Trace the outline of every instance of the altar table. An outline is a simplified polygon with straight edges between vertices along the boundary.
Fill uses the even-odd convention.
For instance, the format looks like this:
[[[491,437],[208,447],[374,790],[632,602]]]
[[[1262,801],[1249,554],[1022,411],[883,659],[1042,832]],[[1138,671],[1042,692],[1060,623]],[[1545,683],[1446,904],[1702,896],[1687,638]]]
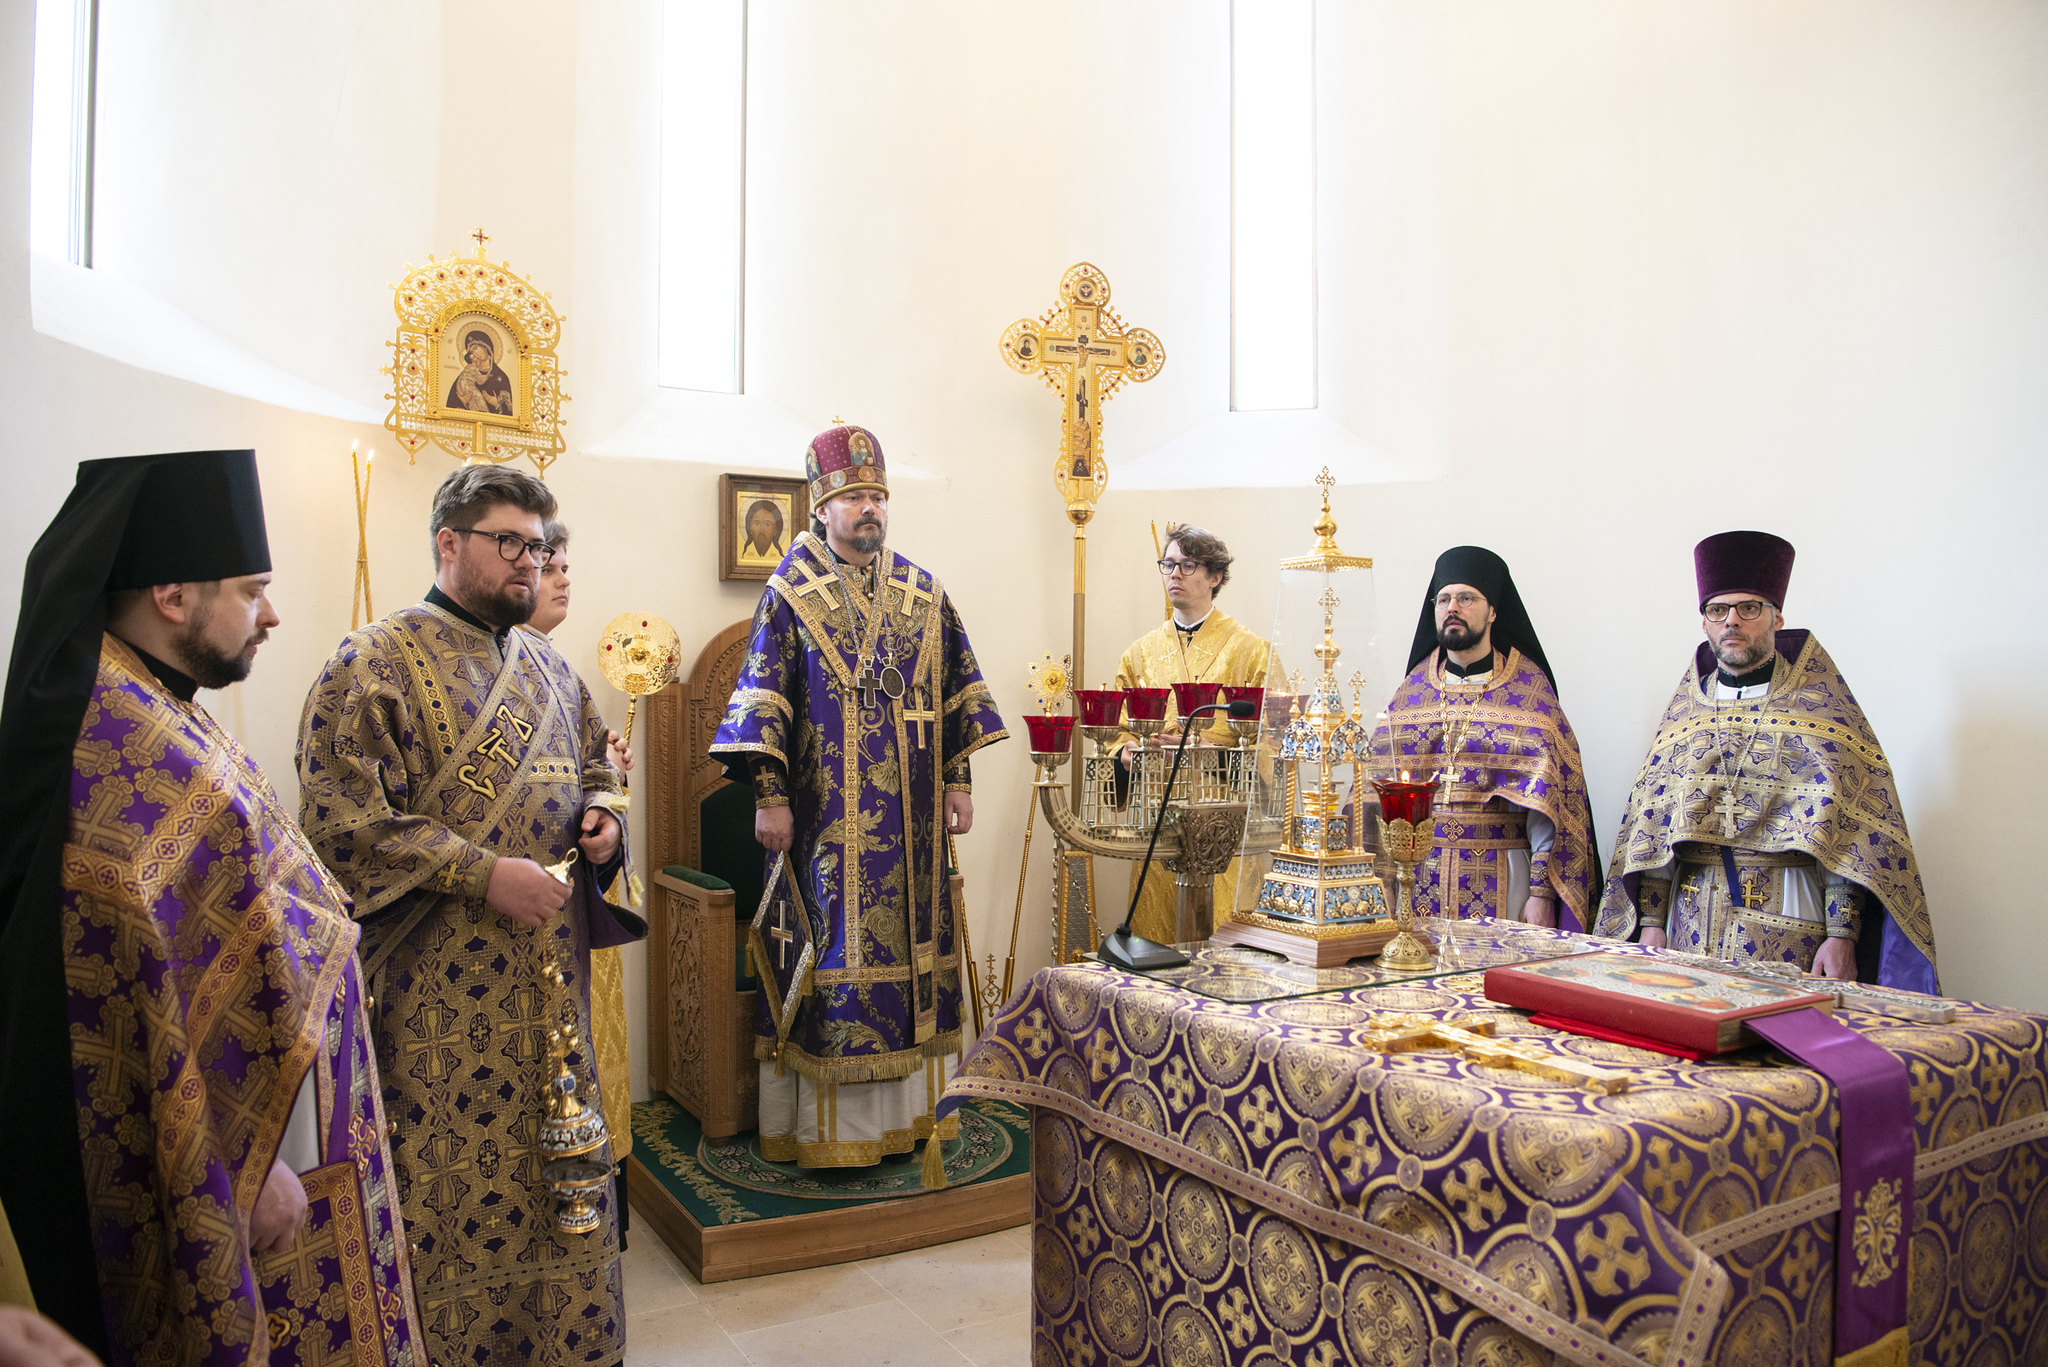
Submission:
[[[1763,1047],[1701,1064],[1545,1029],[1485,999],[1478,971],[1262,1000],[1256,954],[1212,951],[1176,983],[1088,964],[1042,969],[1001,1011],[948,1090],[1027,1104],[1034,1112],[1034,1363],[1078,1367],[1394,1364],[1398,1367],[1536,1367],[1541,1364],[1761,1367],[1830,1363],[1839,1188],[1835,1092],[1823,1077]],[[1977,1367],[2048,1360],[2048,1016],[1966,1004],[1951,1025],[1916,1024],[1845,1008],[1837,1016],[1906,1061],[1918,1150],[1908,1322],[1912,1362]],[[1498,1034],[1628,1074],[1628,1090],[1603,1097],[1539,1075],[1478,1065],[1447,1049],[1385,1055],[1360,1047],[1369,1021],[1393,1014],[1494,1020]],[[1566,952],[1615,943],[1484,921],[1458,931],[1472,966],[1514,957],[1502,945]],[[1243,1001],[1195,992],[1228,992],[1232,972],[1246,979]]]

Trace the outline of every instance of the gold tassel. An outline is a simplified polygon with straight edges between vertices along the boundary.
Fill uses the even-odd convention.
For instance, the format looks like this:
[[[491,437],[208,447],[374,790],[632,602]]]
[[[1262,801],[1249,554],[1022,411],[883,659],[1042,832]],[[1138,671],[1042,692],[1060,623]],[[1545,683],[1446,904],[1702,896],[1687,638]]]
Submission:
[[[935,1191],[945,1189],[947,1184],[944,1165],[943,1144],[938,1134],[934,1133],[926,1139],[922,1167],[922,1185],[925,1189]]]

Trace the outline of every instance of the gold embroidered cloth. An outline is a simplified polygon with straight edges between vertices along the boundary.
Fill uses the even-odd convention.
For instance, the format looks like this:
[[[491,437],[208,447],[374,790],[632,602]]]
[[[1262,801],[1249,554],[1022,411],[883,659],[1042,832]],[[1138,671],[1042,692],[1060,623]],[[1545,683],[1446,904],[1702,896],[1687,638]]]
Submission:
[[[2048,1343],[2048,1016],[1966,1004],[1950,1025],[1910,1024],[1847,1008],[1838,1017],[1902,1060],[1909,1074],[1918,1197],[1911,1230],[1872,1211],[1858,1248],[1837,1249],[1839,1106],[1827,1080],[1765,1048],[1699,1064],[1545,1029],[1485,1000],[1479,974],[1258,1003],[1218,1001],[1092,964],[1042,969],[1002,1011],[948,1088],[948,1102],[984,1096],[1034,1107],[1034,1359],[1106,1367],[1156,1363],[1275,1367],[1288,1363],[1477,1367],[1823,1367],[1830,1359],[1836,1256],[1911,1262],[1908,1331],[1914,1363],[2043,1361]],[[1534,1074],[1482,1066],[1444,1049],[1382,1055],[1361,1045],[1367,1030],[1393,1016],[1494,1020],[1500,1037],[1630,1075],[1628,1091],[1600,1097]],[[1462,921],[1446,927],[1459,938],[1511,934],[1597,945],[1591,937]]]
[[[1412,771],[1418,779],[1439,773],[1446,782],[1436,809],[1436,850],[1418,872],[1414,893],[1419,914],[1503,915],[1506,908],[1507,847],[1529,848],[1525,825],[1509,820],[1505,806],[1543,813],[1555,827],[1551,849],[1533,857],[1530,884],[1554,888],[1561,900],[1560,926],[1578,931],[1588,925],[1595,864],[1590,807],[1577,740],[1546,674],[1518,650],[1511,650],[1486,679],[1463,684],[1447,678],[1441,651],[1432,651],[1401,684],[1388,706],[1389,725],[1376,729],[1371,747],[1373,776],[1386,781]]]
[[[1881,745],[1838,669],[1811,632],[1778,633],[1778,664],[1768,695],[1757,701],[1716,701],[1713,656],[1703,643],[1682,676],[1635,781],[1611,861],[1595,929],[1602,935],[1629,937],[1637,926],[1636,894],[1643,873],[1671,862],[1675,846],[1684,840],[1768,852],[1798,851],[1875,896],[1883,916],[1865,915],[1862,936],[1882,936],[1873,957],[1880,982],[1933,994],[1938,989],[1931,918],[1891,770]]]
[[[1213,610],[1190,639],[1176,629],[1171,619],[1135,640],[1120,658],[1115,687],[1169,687],[1176,683],[1215,683],[1220,685],[1284,687],[1284,679],[1267,641],[1224,612]],[[1132,921],[1135,934],[1164,942],[1176,940],[1176,890],[1174,877],[1155,867],[1148,876]],[[1214,905],[1221,917],[1226,909],[1241,904],[1246,910],[1256,904],[1261,879],[1246,879],[1242,900],[1237,897],[1242,861],[1234,858],[1214,883]],[[1223,747],[1237,744],[1227,721],[1218,717],[1195,738]],[[1178,739],[1178,701],[1168,698],[1169,725],[1160,733]],[[1141,738],[1126,732],[1116,745],[1136,744]],[[1183,762],[1190,766],[1200,761],[1196,752]]]
[[[943,792],[964,785],[969,755],[1007,736],[953,605],[935,576],[886,549],[865,572],[840,566],[823,540],[806,531],[771,576],[756,613],[746,659],[710,752],[741,782],[758,756],[785,766],[796,832],[790,859],[816,956],[807,971],[782,951],[755,960],[765,982],[756,1023],[756,1057],[775,1058],[818,1085],[904,1079],[960,1048],[961,998],[956,914],[947,884]],[[902,676],[902,698],[858,688],[860,678],[881,675],[886,664]],[[801,1000],[787,1031],[779,1033],[765,1003],[770,995]]]
[[[417,1362],[416,1316],[354,956],[358,933],[342,896],[247,753],[200,708],[170,695],[127,645],[107,634],[74,751],[69,826],[62,859],[62,915],[78,1125],[112,1363],[386,1363],[401,1367]],[[324,1174],[292,1254],[252,1256],[246,1229],[310,1070]]]
[[[605,759],[606,724],[576,673],[548,643],[518,630],[504,636],[502,661],[489,633],[427,603],[401,610],[349,636],[330,659],[307,701],[300,736],[301,815],[309,839],[356,899],[379,1053],[425,1334],[435,1363],[611,1364],[621,1356],[625,1331],[615,1209],[607,1196],[599,1229],[585,1236],[554,1232],[555,1199],[540,1183],[536,1130],[548,1077],[545,1032],[553,1022],[542,971],[551,953],[565,967],[567,1011],[583,1041],[590,1041],[589,948],[593,927],[569,913],[537,933],[502,917],[483,900],[491,868],[500,856],[556,863],[573,847],[582,809],[614,800],[618,780]],[[604,1102],[588,1053],[570,1056],[587,1101]]]

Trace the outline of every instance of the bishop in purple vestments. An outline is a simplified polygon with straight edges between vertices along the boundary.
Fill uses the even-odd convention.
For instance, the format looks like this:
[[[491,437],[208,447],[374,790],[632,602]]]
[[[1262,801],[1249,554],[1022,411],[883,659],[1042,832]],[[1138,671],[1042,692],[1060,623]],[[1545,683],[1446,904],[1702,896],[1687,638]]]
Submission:
[[[1006,735],[957,613],[936,577],[884,547],[888,498],[882,449],[866,429],[840,425],[814,439],[806,458],[818,528],[800,535],[769,580],[734,694],[709,751],[756,793],[756,836],[772,853],[787,851],[802,904],[778,903],[754,950],[765,981],[755,1046],[761,1069],[760,1134],[764,1156],[812,1167],[865,1165],[957,1133],[957,1118],[938,1123],[933,1112],[961,1049],[961,941],[947,881],[950,841],[973,823],[969,756]],[[928,1144],[925,1177],[934,1186],[944,1179]]]

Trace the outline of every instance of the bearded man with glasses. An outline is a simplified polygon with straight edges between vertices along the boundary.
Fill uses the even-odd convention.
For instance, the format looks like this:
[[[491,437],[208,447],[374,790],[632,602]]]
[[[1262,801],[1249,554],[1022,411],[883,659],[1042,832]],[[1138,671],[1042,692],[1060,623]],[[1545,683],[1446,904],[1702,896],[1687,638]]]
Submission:
[[[1581,932],[1589,922],[1598,858],[1579,747],[1556,694],[1549,664],[1504,559],[1483,547],[1459,545],[1438,556],[1408,657],[1409,668],[1372,740],[1372,767],[1376,778],[1439,778],[1434,853],[1417,871],[1414,894],[1417,913],[1458,917],[1502,917]]]
[[[1161,688],[1184,683],[1280,688],[1284,679],[1267,641],[1215,607],[1215,599],[1229,579],[1233,557],[1221,539],[1197,525],[1169,522],[1165,549],[1157,563],[1172,611],[1167,621],[1134,641],[1121,656],[1115,686]],[[1136,934],[1168,944],[1177,939],[1174,879],[1155,864],[1147,877],[1131,925]],[[1248,910],[1256,903],[1260,879],[1239,879],[1239,862],[1234,860],[1214,884],[1214,915],[1225,920],[1233,904]],[[1187,765],[1200,764],[1197,745],[1232,747],[1237,742],[1220,712],[1191,742]],[[1171,746],[1179,740],[1177,700],[1169,699],[1169,723],[1152,740],[1156,746]],[[1114,745],[1120,763],[1127,771],[1144,740],[1127,732]]]
[[[429,531],[437,575],[424,600],[350,634],[330,658],[307,700],[299,738],[300,822],[315,850],[351,895],[383,1082],[428,1358],[437,1363],[532,1361],[605,1365],[622,1360],[625,1326],[616,1190],[600,1200],[600,1225],[588,1234],[559,1234],[533,1135],[552,1076],[546,1037],[559,996],[542,975],[559,963],[576,1040],[591,1040],[590,952],[644,936],[644,922],[599,900],[623,860],[620,779],[607,757],[608,726],[576,672],[548,641],[527,631],[554,548],[545,531],[558,507],[540,480],[503,466],[471,465],[451,473],[434,496]],[[568,1056],[586,1104],[603,1109],[599,1080],[581,1047]],[[545,867],[578,856],[567,886]]]
[[[1809,629],[1785,630],[1782,607],[1795,555],[1790,543],[1762,531],[1731,531],[1700,542],[1693,555],[1705,640],[1686,667],[1634,785],[1614,853],[1596,927],[1598,933],[1744,962],[1792,962],[1818,976],[1878,982],[1925,992],[1938,990],[1931,920],[1893,776],[1880,744],[1837,667]]]

